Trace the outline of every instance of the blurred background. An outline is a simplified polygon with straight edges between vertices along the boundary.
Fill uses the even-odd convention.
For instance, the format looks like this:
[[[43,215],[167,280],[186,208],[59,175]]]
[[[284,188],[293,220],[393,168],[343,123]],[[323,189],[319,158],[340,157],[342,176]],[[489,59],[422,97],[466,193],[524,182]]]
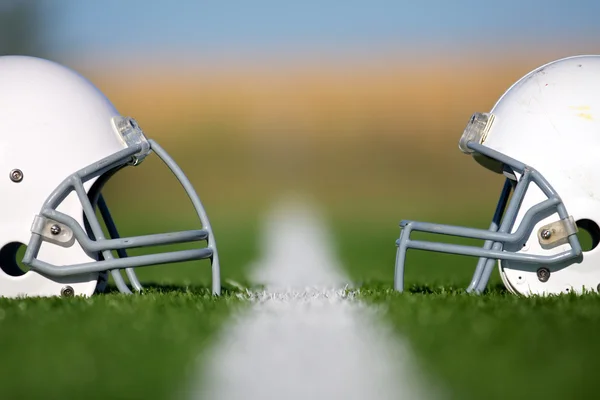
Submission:
[[[507,0],[500,2],[425,0],[419,2],[370,0],[280,2],[276,1],[149,1],[3,0],[0,4],[0,54],[29,54],[56,60],[84,74],[102,90],[122,114],[135,117],[146,132],[172,154],[192,180],[212,219],[226,279],[245,280],[244,265],[254,257],[257,229],[261,214],[280,196],[301,196],[321,206],[335,233],[341,255],[357,281],[374,280],[391,286],[399,220],[414,219],[487,227],[501,188],[503,178],[483,169],[457,149],[458,140],[472,112],[486,112],[514,81],[538,66],[558,58],[600,51],[599,2],[592,0],[563,3],[537,0]],[[141,167],[120,172],[107,187],[107,198],[125,235],[196,226],[185,195],[157,160],[148,159]],[[454,262],[455,268],[445,267],[452,256],[414,255],[418,268],[409,271],[415,281],[443,278],[462,285],[468,281],[473,262]],[[171,275],[149,268],[143,277],[163,282],[196,281],[196,270],[186,266]],[[208,275],[197,279],[208,282]]]

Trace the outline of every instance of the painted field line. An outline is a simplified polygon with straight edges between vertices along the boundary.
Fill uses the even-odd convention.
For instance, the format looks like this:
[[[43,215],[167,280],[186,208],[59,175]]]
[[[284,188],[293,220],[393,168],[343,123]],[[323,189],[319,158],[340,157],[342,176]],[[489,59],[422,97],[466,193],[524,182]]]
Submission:
[[[351,291],[344,290],[349,280],[344,274],[322,221],[312,209],[304,205],[285,203],[273,210],[266,220],[262,240],[262,258],[253,267],[253,280],[267,285],[265,291],[247,294],[253,305],[232,318],[222,329],[215,346],[202,356],[202,370],[193,385],[194,389],[191,398],[217,399],[420,399],[433,397],[430,388],[425,386],[419,373],[413,369],[412,356],[405,343],[379,318],[375,309],[355,299]]]

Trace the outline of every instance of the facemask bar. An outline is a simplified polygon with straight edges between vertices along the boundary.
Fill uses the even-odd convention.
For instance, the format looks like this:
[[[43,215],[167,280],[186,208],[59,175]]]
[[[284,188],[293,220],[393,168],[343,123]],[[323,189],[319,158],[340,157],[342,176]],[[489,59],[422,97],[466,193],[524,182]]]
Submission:
[[[471,282],[467,290],[482,293],[486,288],[496,260],[506,260],[533,263],[554,264],[571,260],[579,262],[582,250],[576,234],[577,228],[557,193],[542,175],[533,168],[479,143],[470,142],[465,145],[477,153],[498,161],[521,175],[503,218],[502,215],[510,194],[511,182],[505,183],[493,220],[488,230],[412,221],[400,221],[401,232],[400,237],[396,242],[398,248],[396,260],[394,284],[395,290],[402,292],[404,288],[404,267],[407,248],[478,257],[480,258]],[[528,239],[535,224],[554,213],[558,213],[560,220],[568,233],[565,240],[571,246],[570,250],[553,255],[543,255],[521,254],[504,248],[505,246],[517,249],[522,247]],[[411,231],[417,231],[469,238],[486,240],[483,247],[410,240]],[[529,209],[525,214],[519,228],[513,233],[509,233],[512,229],[525,194],[531,181],[538,186],[547,198]]]
[[[511,193],[515,185],[515,181],[507,178],[505,181],[492,221],[489,228],[489,231],[495,232],[499,229],[503,215],[505,210]],[[481,257],[478,262],[472,279],[466,291],[470,293],[475,290],[478,286],[484,271],[487,267],[488,262],[491,263],[492,268],[496,260]],[[484,244],[483,248],[487,250],[492,249],[494,242],[491,240],[486,240]],[[506,217],[510,219],[510,216]]]
[[[67,178],[55,189],[42,206],[40,214],[36,216],[31,230],[32,234],[23,261],[27,265],[33,270],[52,277],[59,277],[89,273],[101,273],[105,271],[111,271],[118,289],[124,293],[131,293],[118,270],[125,268],[130,268],[203,259],[210,259],[212,263],[212,290],[214,295],[221,295],[219,260],[213,233],[206,213],[198,196],[184,173],[170,156],[154,140],[147,140],[142,136],[142,140],[127,140],[129,147],[120,151],[76,172]],[[106,239],[83,184],[88,181],[126,164],[136,164],[147,155],[153,150],[169,168],[180,182],[192,202],[204,229],[123,238],[119,238],[116,229],[110,235],[117,238]],[[76,240],[90,257],[95,258],[98,253],[102,253],[104,260],[78,264],[61,266],[53,265],[37,259],[40,248],[43,241],[64,247],[71,247]],[[195,241],[207,241],[207,248],[169,252],[131,257],[114,258],[110,252],[133,248],[192,242]],[[72,191],[76,192],[95,239],[91,240],[78,222],[70,216],[55,210]],[[135,275],[128,274],[134,288],[139,281]],[[102,217],[111,224],[115,226],[109,213]]]
[[[113,220],[108,207],[101,193],[101,191],[107,181],[124,166],[120,166],[100,176],[88,192],[88,196],[93,207],[97,207],[111,239],[121,238]],[[135,291],[140,292],[144,289],[137,277],[133,268],[125,268],[126,274],[131,285]],[[96,293],[104,293],[108,278],[106,270],[99,277],[96,289]],[[118,270],[110,271],[117,288],[128,288]],[[84,213],[84,228],[91,240],[96,240],[93,233],[89,222]],[[117,249],[116,251],[119,258],[126,258],[128,255],[125,249]]]
[[[98,197],[97,205],[109,235],[111,239],[120,239],[121,237],[104,199],[101,193]],[[125,268],[125,273],[130,284],[136,292],[142,292],[143,287],[133,269],[134,268]],[[118,288],[125,285],[125,284],[119,270],[112,270],[111,274]],[[123,249],[117,249],[117,255],[121,258],[128,258],[127,250]]]
[[[118,239],[122,237],[119,234],[116,226],[104,199],[104,197],[100,194],[98,198],[97,205],[111,239]],[[139,292],[144,288],[138,279],[133,268],[124,268],[128,279],[135,291]],[[117,255],[121,258],[127,258],[128,255],[125,249],[117,249]],[[114,277],[117,274],[122,282],[122,278],[118,270],[113,270],[111,273],[115,282],[117,281]]]
[[[105,202],[104,197],[100,194],[98,198],[97,205],[111,239],[117,239],[121,238],[115,223]],[[131,285],[135,291],[140,292],[144,289],[136,274],[133,268],[125,268],[126,274]],[[120,281],[116,286],[122,286],[124,283],[118,270],[112,270],[111,273],[115,282]],[[126,249],[117,249],[116,251],[119,258],[127,258],[128,256]]]

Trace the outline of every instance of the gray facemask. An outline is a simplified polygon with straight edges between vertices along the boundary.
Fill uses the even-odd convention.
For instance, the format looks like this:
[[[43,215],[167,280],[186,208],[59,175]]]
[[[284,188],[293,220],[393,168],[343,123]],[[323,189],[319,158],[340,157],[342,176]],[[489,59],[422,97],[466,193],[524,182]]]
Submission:
[[[123,293],[131,293],[120,272],[123,268],[134,290],[141,291],[142,287],[133,269],[137,267],[204,259],[210,259],[212,266],[212,290],[215,295],[219,295],[221,290],[219,260],[213,233],[208,217],[200,200],[187,177],[171,157],[155,141],[146,138],[134,119],[126,117],[116,117],[112,120],[115,127],[128,147],[94,163],[68,176],[51,194],[44,203],[31,228],[31,237],[22,262],[33,270],[51,277],[60,277],[88,273],[100,273],[105,282],[99,282],[100,289],[106,282],[106,271],[110,271],[118,290]],[[192,202],[201,223],[203,229],[121,238],[100,191],[102,184],[119,169],[128,165],[138,165],[152,151],[165,163],[181,184]],[[72,265],[52,265],[37,258],[41,246],[44,241],[63,247],[71,247],[76,241],[89,256],[97,261]],[[206,247],[195,249],[128,257],[125,249],[191,242],[207,242]],[[74,190],[83,208],[85,224],[84,228],[72,217],[57,210],[58,206]],[[96,204],[111,238],[105,238],[95,211]],[[89,195],[84,188],[84,183],[98,177],[98,179]],[[116,251],[119,257],[114,257],[111,251]]]

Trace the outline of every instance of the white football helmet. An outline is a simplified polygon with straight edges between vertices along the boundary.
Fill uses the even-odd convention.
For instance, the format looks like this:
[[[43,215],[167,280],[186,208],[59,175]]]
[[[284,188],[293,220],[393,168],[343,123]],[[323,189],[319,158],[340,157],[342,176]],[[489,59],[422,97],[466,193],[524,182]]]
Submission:
[[[220,294],[219,261],[214,237],[206,212],[188,179],[169,155],[153,140],[147,139],[135,120],[120,115],[108,99],[91,83],[73,71],[51,61],[25,56],[1,56],[0,61],[0,173],[1,213],[0,238],[0,297],[75,295],[90,296],[96,291],[103,291],[109,270],[120,292],[131,293],[120,272],[123,268],[133,289],[139,291],[142,287],[134,272],[134,267],[210,258],[212,265],[212,289],[214,294]],[[153,151],[162,159],[182,185],[195,208],[203,229],[134,237],[120,238],[101,193],[102,186],[119,168],[138,164]],[[125,249],[194,241],[207,242],[206,246],[196,249],[127,257]],[[30,268],[26,273],[17,265],[16,252],[23,243],[27,246],[22,262]],[[97,206],[111,238],[105,238],[95,211]],[[118,251],[119,258],[113,257],[111,251]]]
[[[402,221],[396,261],[395,288],[402,292],[405,254],[409,248],[480,257],[468,291],[479,293],[485,289],[496,260],[504,284],[511,292],[525,296],[600,291],[600,118],[600,55],[586,55],[561,59],[542,66],[527,74],[506,91],[489,113],[474,113],[459,142],[459,148],[488,169],[503,174],[507,177],[490,229],[484,230],[408,221]],[[483,248],[410,240],[410,231],[421,231],[486,240]],[[582,248],[577,231],[587,231],[590,244]]]

